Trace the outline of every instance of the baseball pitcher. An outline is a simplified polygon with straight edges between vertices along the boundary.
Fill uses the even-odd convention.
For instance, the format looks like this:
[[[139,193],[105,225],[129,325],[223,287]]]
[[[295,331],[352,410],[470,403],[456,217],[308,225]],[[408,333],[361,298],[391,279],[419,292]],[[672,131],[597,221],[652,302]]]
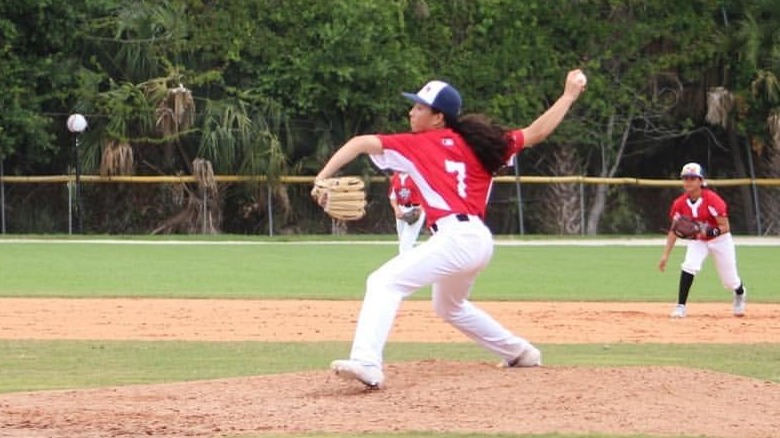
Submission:
[[[402,300],[429,284],[435,313],[462,333],[502,359],[502,365],[511,368],[535,367],[542,364],[541,351],[524,338],[513,333],[468,299],[478,274],[488,265],[493,253],[493,236],[483,221],[494,174],[504,166],[508,159],[525,148],[538,144],[552,133],[585,88],[584,74],[577,69],[567,73],[563,93],[545,112],[525,128],[505,128],[482,114],[460,114],[462,101],[459,91],[444,81],[432,80],[416,93],[403,93],[413,104],[408,114],[411,133],[361,135],[352,138],[336,151],[317,176],[316,180],[330,178],[344,166],[362,154],[367,154],[378,168],[408,173],[420,190],[426,214],[426,224],[433,236],[411,250],[397,255],[369,275],[349,358],[333,361],[330,366],[337,376],[360,382],[370,388],[380,388],[384,383],[383,352]]]

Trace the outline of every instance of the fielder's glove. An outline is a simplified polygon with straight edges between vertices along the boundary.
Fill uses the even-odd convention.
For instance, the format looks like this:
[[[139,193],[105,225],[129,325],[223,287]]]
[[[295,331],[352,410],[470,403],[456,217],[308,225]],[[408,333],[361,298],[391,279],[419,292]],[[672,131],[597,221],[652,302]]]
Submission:
[[[337,220],[350,221],[361,219],[365,215],[366,197],[364,189],[365,185],[362,179],[358,177],[348,176],[315,180],[311,195],[330,217]]]
[[[408,224],[414,224],[420,219],[422,211],[421,207],[414,207],[409,210],[403,213],[401,219]]]
[[[674,234],[680,238],[687,239],[694,239],[702,232],[701,226],[699,223],[690,218],[685,216],[681,216],[673,222],[671,230]]]

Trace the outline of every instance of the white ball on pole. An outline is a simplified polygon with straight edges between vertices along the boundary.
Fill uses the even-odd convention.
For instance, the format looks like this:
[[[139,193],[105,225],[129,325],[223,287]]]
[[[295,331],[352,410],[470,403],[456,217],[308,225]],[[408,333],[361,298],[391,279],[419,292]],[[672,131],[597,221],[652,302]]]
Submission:
[[[80,114],[73,114],[68,117],[67,122],[67,127],[70,132],[77,133],[81,133],[87,128],[88,124],[84,116]]]

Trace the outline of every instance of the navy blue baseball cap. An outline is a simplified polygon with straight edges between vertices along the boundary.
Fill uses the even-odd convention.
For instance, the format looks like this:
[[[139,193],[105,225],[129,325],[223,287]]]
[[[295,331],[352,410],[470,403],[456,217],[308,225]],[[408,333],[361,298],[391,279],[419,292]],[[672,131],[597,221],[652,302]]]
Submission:
[[[448,117],[454,119],[458,117],[461,110],[462,100],[460,94],[457,89],[444,81],[434,80],[429,82],[415,94],[406,92],[401,93],[403,96],[415,102],[423,104],[431,107]]]

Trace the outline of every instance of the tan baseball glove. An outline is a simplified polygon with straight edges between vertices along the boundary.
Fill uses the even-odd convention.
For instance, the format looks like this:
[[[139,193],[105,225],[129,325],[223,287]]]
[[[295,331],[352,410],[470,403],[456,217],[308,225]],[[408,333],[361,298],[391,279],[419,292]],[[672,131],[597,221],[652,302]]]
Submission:
[[[337,177],[315,180],[311,195],[328,215],[337,220],[350,221],[358,220],[365,216],[366,198],[364,189],[365,185],[362,179],[352,176],[346,176],[344,177]]]

